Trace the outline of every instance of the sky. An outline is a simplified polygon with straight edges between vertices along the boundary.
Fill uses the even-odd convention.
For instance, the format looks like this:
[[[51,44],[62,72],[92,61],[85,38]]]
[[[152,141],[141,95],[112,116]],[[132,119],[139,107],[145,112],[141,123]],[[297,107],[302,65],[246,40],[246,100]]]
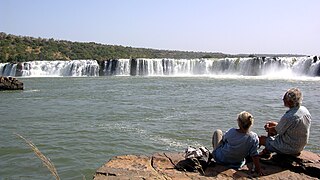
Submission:
[[[192,0],[71,0],[0,0],[0,31],[9,34],[83,42],[94,42],[111,45],[118,45],[134,47],[167,50],[197,51],[206,52],[219,52],[229,54],[289,54],[320,55],[320,0],[314,0]]]

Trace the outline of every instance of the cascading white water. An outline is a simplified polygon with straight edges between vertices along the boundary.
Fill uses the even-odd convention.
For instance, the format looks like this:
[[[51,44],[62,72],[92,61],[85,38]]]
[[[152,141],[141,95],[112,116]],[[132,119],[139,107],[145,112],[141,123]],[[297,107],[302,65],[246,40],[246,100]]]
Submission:
[[[70,61],[33,61],[20,63],[18,66],[20,66],[17,71],[17,64],[0,64],[1,69],[0,70],[0,75],[9,76],[7,75],[14,76],[35,76],[33,77],[42,76],[99,76],[99,66],[96,60],[74,60]],[[14,67],[9,66],[15,66]],[[18,70],[18,75],[17,73]]]
[[[131,60],[127,59],[112,60],[108,60],[108,67],[106,75],[149,75],[153,76],[170,75],[230,75],[253,76],[272,76],[276,77],[307,76],[320,76],[320,61],[311,57],[281,57],[279,58],[233,58],[211,59],[189,59],[191,60],[183,59],[135,59]],[[112,69],[111,66],[111,61],[112,63]]]
[[[205,75],[225,75],[248,76],[286,77],[299,76],[320,76],[320,60],[316,57],[287,57],[267,58],[232,58],[210,59],[117,59],[104,61],[101,71],[98,62],[94,60],[51,61],[33,61],[16,64],[6,63],[0,63],[0,75],[7,76],[99,76],[122,75],[127,76],[131,75],[150,76],[161,76],[165,75],[176,76]]]
[[[130,75],[130,68],[131,64],[130,59],[121,59],[117,60],[111,60],[105,61],[103,72],[102,76],[103,75],[107,76],[114,75]]]
[[[3,76],[15,76],[16,69],[17,65],[16,64],[6,63],[0,63],[0,75]]]
[[[135,74],[140,75],[148,75],[152,76],[157,75],[163,75],[162,60],[163,59],[137,59],[137,66]],[[131,74],[133,73],[132,71]]]

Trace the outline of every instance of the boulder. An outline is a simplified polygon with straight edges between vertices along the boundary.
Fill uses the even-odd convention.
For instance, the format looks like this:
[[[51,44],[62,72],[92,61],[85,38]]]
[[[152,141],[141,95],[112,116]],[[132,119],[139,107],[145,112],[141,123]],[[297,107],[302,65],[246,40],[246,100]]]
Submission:
[[[0,91],[5,90],[23,90],[23,83],[17,79],[12,77],[8,77],[0,76]]]
[[[154,154],[152,156],[134,155],[129,155],[117,156],[111,159],[98,169],[95,171],[94,180],[123,179],[187,179],[233,179],[251,179],[259,176],[251,171],[252,162],[248,162],[244,167],[239,170],[232,169],[216,164],[212,163],[209,167],[205,169],[204,173],[181,171],[178,166],[180,162],[184,160],[184,153],[167,153],[163,152]],[[259,179],[316,179],[320,178],[320,155],[307,151],[302,151],[301,155],[297,157],[278,155],[274,155],[270,160],[261,160],[261,165],[264,176],[260,176]]]

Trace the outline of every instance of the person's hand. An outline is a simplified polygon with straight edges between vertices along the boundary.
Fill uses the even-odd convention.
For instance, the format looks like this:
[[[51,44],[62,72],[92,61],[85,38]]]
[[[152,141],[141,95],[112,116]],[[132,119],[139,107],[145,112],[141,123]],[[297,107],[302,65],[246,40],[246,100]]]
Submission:
[[[273,121],[268,121],[265,125],[264,127],[266,131],[268,134],[268,136],[276,135],[275,127],[276,127],[278,123]]]
[[[267,121],[267,122],[264,127],[265,129],[277,126],[278,123],[273,121]]]

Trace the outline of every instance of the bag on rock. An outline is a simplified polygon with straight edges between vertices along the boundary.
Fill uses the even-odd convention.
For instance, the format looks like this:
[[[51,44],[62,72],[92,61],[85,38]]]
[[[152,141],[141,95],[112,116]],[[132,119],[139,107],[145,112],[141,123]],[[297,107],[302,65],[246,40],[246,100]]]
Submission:
[[[204,175],[204,171],[207,167],[212,157],[210,152],[206,147],[202,146],[198,148],[196,148],[189,146],[185,151],[185,159],[181,161],[176,165],[178,170],[180,170],[192,172],[199,172]]]

